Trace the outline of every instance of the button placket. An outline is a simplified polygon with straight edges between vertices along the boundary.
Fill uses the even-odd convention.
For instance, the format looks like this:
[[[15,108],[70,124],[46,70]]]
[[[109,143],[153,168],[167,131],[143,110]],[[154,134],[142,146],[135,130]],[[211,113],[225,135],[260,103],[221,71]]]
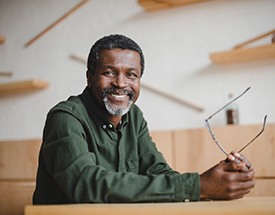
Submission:
[[[121,142],[122,134],[120,130],[117,131],[118,137],[118,149],[119,159],[118,168],[119,172],[125,172],[125,157],[123,149],[123,146]]]

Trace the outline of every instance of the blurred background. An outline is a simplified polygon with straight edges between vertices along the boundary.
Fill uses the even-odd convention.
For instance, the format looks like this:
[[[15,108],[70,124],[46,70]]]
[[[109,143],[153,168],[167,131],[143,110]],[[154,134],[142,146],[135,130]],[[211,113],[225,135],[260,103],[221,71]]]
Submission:
[[[0,33],[2,40],[0,47],[0,85],[34,79],[41,80],[47,83],[49,87],[29,93],[18,93],[0,92],[0,140],[41,138],[46,115],[50,108],[62,100],[66,100],[71,95],[79,95],[86,86],[86,65],[75,58],[79,57],[85,61],[94,42],[103,36],[113,34],[124,34],[135,40],[143,49],[145,57],[145,73],[141,80],[143,84],[140,97],[137,103],[144,113],[151,131],[158,131],[197,128],[205,127],[204,119],[228,102],[228,94],[232,92],[236,96],[244,91],[248,87],[252,87],[243,97],[236,101],[239,109],[239,125],[262,124],[264,115],[268,115],[267,123],[275,123],[275,68],[274,47],[266,52],[273,52],[273,57],[262,57],[261,51],[256,53],[256,59],[248,60],[244,58],[250,51],[234,55],[234,47],[275,29],[275,0],[209,0],[186,5],[180,4],[173,6],[171,2],[181,2],[169,0],[158,6],[162,8],[155,10],[154,1],[120,0],[94,0],[88,1],[53,27],[31,44],[27,45],[29,41],[73,8],[80,4],[82,0],[0,0]],[[272,34],[241,48],[247,49],[271,44]],[[221,56],[221,62],[211,61],[210,54],[227,52],[237,59],[228,62]],[[225,113],[221,112],[210,121],[215,126],[225,126]],[[174,97],[192,104],[193,106],[181,104]]]

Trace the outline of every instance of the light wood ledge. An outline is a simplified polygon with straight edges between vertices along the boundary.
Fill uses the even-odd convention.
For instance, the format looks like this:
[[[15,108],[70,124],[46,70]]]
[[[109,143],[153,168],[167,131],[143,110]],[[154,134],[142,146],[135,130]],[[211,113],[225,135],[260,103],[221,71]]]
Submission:
[[[29,80],[20,81],[14,82],[4,83],[0,84],[0,96],[8,95],[12,94],[16,94],[20,93],[29,92],[35,91],[47,88],[49,84],[45,81],[40,80],[36,79],[31,79]]]
[[[78,214],[85,215],[122,215],[148,215],[146,214],[154,215],[159,215],[163,214],[176,215],[188,214],[189,215],[215,215],[219,214],[228,215],[254,215],[258,214],[265,215],[275,215],[275,197],[251,197],[238,200],[228,201],[216,201],[196,202],[174,203],[160,203],[126,204],[84,204],[64,205],[32,206],[25,206],[25,215],[74,215]]]
[[[4,44],[5,40],[5,37],[2,35],[0,35],[0,44]]]

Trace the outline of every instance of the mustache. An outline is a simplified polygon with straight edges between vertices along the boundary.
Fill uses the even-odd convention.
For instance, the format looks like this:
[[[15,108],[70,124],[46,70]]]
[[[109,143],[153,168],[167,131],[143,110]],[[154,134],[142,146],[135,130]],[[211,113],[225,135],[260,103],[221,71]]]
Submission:
[[[121,94],[129,96],[130,100],[134,100],[133,99],[135,95],[134,91],[130,90],[120,89],[114,88],[116,87],[110,87],[112,88],[107,88],[103,90],[103,95],[104,99],[107,95],[108,94]]]

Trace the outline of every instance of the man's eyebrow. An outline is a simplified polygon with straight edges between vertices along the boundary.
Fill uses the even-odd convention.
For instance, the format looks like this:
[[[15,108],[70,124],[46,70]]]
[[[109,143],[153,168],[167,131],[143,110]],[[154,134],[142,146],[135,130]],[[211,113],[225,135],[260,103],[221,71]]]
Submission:
[[[118,68],[116,66],[108,65],[104,65],[105,67],[116,70]],[[136,71],[140,70],[136,67],[127,67],[127,70],[129,71],[133,70]]]
[[[116,67],[111,65],[103,65],[102,68],[109,69],[116,70]]]
[[[117,67],[109,65],[108,65],[104,65],[108,68],[109,68],[113,69]]]

